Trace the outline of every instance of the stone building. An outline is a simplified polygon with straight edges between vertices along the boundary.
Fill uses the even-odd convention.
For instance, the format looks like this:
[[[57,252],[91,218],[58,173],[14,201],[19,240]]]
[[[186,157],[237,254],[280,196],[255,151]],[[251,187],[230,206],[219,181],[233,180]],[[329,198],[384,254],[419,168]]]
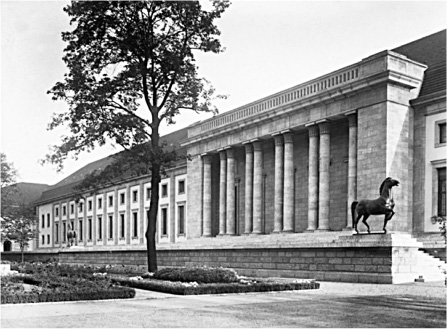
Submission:
[[[378,52],[351,65],[180,130],[163,138],[178,145],[192,157],[170,169],[162,180],[159,216],[157,224],[157,246],[160,266],[179,266],[200,264],[234,267],[241,273],[261,275],[279,275],[356,282],[407,282],[420,275],[427,279],[440,279],[435,270],[441,262],[423,253],[427,249],[440,255],[444,246],[439,238],[439,227],[430,220],[433,215],[445,215],[446,121],[446,34],[445,30],[394,49]],[[148,176],[126,177],[93,193],[86,193],[81,201],[75,200],[72,188],[90,171],[106,167],[112,158],[106,158],[88,165],[44,192],[37,204],[41,225],[38,249],[43,253],[56,253],[65,262],[120,263],[131,266],[143,266],[145,262],[145,231],[151,180]],[[387,177],[393,177],[402,183],[393,189],[396,214],[387,226],[389,234],[353,235],[350,205],[354,200],[378,198],[380,184]],[[79,235],[77,248],[65,249],[68,225],[73,226]],[[382,231],[384,216],[371,216],[368,222],[373,231]]]

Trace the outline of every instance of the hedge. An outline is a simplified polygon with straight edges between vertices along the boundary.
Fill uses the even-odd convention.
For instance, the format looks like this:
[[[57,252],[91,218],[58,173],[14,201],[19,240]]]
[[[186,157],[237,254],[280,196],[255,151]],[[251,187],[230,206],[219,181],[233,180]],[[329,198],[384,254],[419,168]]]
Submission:
[[[116,287],[106,290],[102,290],[79,292],[48,292],[38,293],[28,292],[9,294],[11,293],[1,293],[1,304],[22,303],[56,302],[65,301],[93,300],[127,298],[133,298],[135,295],[135,290],[125,287]]]
[[[179,282],[159,281],[150,279],[148,280],[131,280],[123,278],[112,278],[112,281],[116,282],[122,285],[134,288],[181,295],[219,294],[228,293],[266,292],[271,291],[299,290],[314,289],[318,289],[321,285],[317,282],[292,282],[288,283],[269,281],[261,281],[249,284],[233,283],[221,283],[199,284],[190,286],[186,286]]]

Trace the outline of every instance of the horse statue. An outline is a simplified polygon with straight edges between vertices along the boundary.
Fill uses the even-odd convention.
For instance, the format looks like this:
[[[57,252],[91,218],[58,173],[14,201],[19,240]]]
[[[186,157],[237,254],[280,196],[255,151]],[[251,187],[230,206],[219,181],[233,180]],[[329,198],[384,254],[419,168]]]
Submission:
[[[70,228],[67,233],[68,247],[74,246],[73,245],[73,243],[76,243],[76,235],[77,237],[76,231],[72,228]]]
[[[393,217],[395,213],[393,209],[395,205],[392,195],[392,187],[399,186],[399,181],[396,180],[390,177],[387,177],[380,186],[379,191],[380,197],[376,199],[370,200],[366,200],[354,201],[351,205],[352,219],[353,223],[353,227],[358,235],[359,233],[357,227],[357,225],[360,219],[363,216],[362,222],[366,225],[368,234],[370,234],[370,228],[366,221],[370,215],[385,215],[383,230],[386,234],[386,226],[388,221]]]

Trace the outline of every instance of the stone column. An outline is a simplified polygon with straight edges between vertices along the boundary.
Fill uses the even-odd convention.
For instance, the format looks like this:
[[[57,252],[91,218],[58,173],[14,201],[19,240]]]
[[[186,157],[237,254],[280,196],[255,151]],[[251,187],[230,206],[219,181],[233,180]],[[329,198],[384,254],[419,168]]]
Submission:
[[[319,170],[319,207],[318,205],[319,212],[318,216],[319,220],[318,230],[329,230],[330,196],[330,170],[330,123],[325,120],[318,124],[320,132],[320,147]]]
[[[211,218],[212,214],[211,197],[211,193],[212,189],[211,184],[211,162],[212,158],[211,155],[205,155],[201,158],[203,158],[203,231],[202,236],[207,237],[211,237]]]
[[[349,122],[349,138],[348,161],[348,185],[347,208],[347,221],[346,228],[351,229],[352,227],[352,221],[351,206],[352,202],[357,199],[357,115],[355,111],[347,114]]]
[[[226,235],[236,235],[235,226],[236,217],[235,204],[235,166],[234,149],[226,149],[227,161],[227,184],[226,188],[227,192],[226,203],[226,209],[227,213],[226,222]]]
[[[251,143],[247,143],[245,146],[245,229],[244,234],[251,234],[253,227],[253,147]]]
[[[227,168],[227,158],[226,151],[219,151],[220,159],[220,180],[219,203],[219,235],[224,235],[226,232],[226,218],[227,214],[226,207],[226,200]]]
[[[119,207],[118,208],[119,201],[118,188],[116,185],[114,188],[114,192],[113,196],[114,200],[114,211],[113,215],[114,221],[113,220],[114,225],[114,229],[113,233],[114,237],[114,244],[117,245],[118,245],[119,239],[119,220],[120,222]]]
[[[284,143],[282,135],[274,135],[275,147],[275,168],[274,177],[275,181],[274,190],[274,228],[273,233],[278,233],[282,231],[283,225],[283,205],[284,171]]]
[[[293,149],[293,132],[287,132],[283,134],[284,140],[284,211],[283,232],[294,232],[294,191],[295,187],[294,180],[294,172]]]
[[[308,166],[309,170],[308,181],[308,226],[307,230],[312,231],[316,230],[317,226],[318,218],[318,182],[319,178],[318,173],[318,157],[319,137],[319,133],[318,126],[314,125],[308,125],[309,133],[309,157]]]
[[[262,172],[262,143],[259,141],[255,141],[253,144],[254,153],[253,178],[253,229],[252,234],[259,234],[263,233],[262,224],[262,179],[263,181]]]

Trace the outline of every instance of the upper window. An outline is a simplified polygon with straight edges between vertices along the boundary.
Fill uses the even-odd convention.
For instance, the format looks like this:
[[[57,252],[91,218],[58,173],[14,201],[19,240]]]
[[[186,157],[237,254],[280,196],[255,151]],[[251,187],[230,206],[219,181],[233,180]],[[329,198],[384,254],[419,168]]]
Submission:
[[[66,207],[65,204],[62,208],[63,212],[62,215],[65,216],[66,214]]]
[[[98,198],[97,202],[98,200],[98,209],[102,209],[102,198]]]
[[[138,200],[138,191],[134,190],[136,191],[132,191],[132,198],[133,202],[137,202]]]
[[[70,207],[70,214],[74,214],[74,204],[71,204]]]
[[[113,196],[109,196],[108,198],[109,202],[109,207],[112,206],[113,206]]]
[[[120,193],[120,204],[124,204],[125,202],[125,193],[123,192],[124,193]]]
[[[184,194],[185,192],[185,180],[182,180],[178,181],[178,194]]]
[[[163,184],[162,186],[161,197],[167,197],[168,195],[168,186],[167,184]]]
[[[88,203],[88,210],[91,211],[92,209],[92,200],[89,200]]]
[[[441,120],[436,122],[435,131],[435,147],[444,146],[446,143],[446,122],[445,120]]]
[[[150,200],[151,196],[151,188],[149,187],[147,188],[146,189],[146,200]]]

